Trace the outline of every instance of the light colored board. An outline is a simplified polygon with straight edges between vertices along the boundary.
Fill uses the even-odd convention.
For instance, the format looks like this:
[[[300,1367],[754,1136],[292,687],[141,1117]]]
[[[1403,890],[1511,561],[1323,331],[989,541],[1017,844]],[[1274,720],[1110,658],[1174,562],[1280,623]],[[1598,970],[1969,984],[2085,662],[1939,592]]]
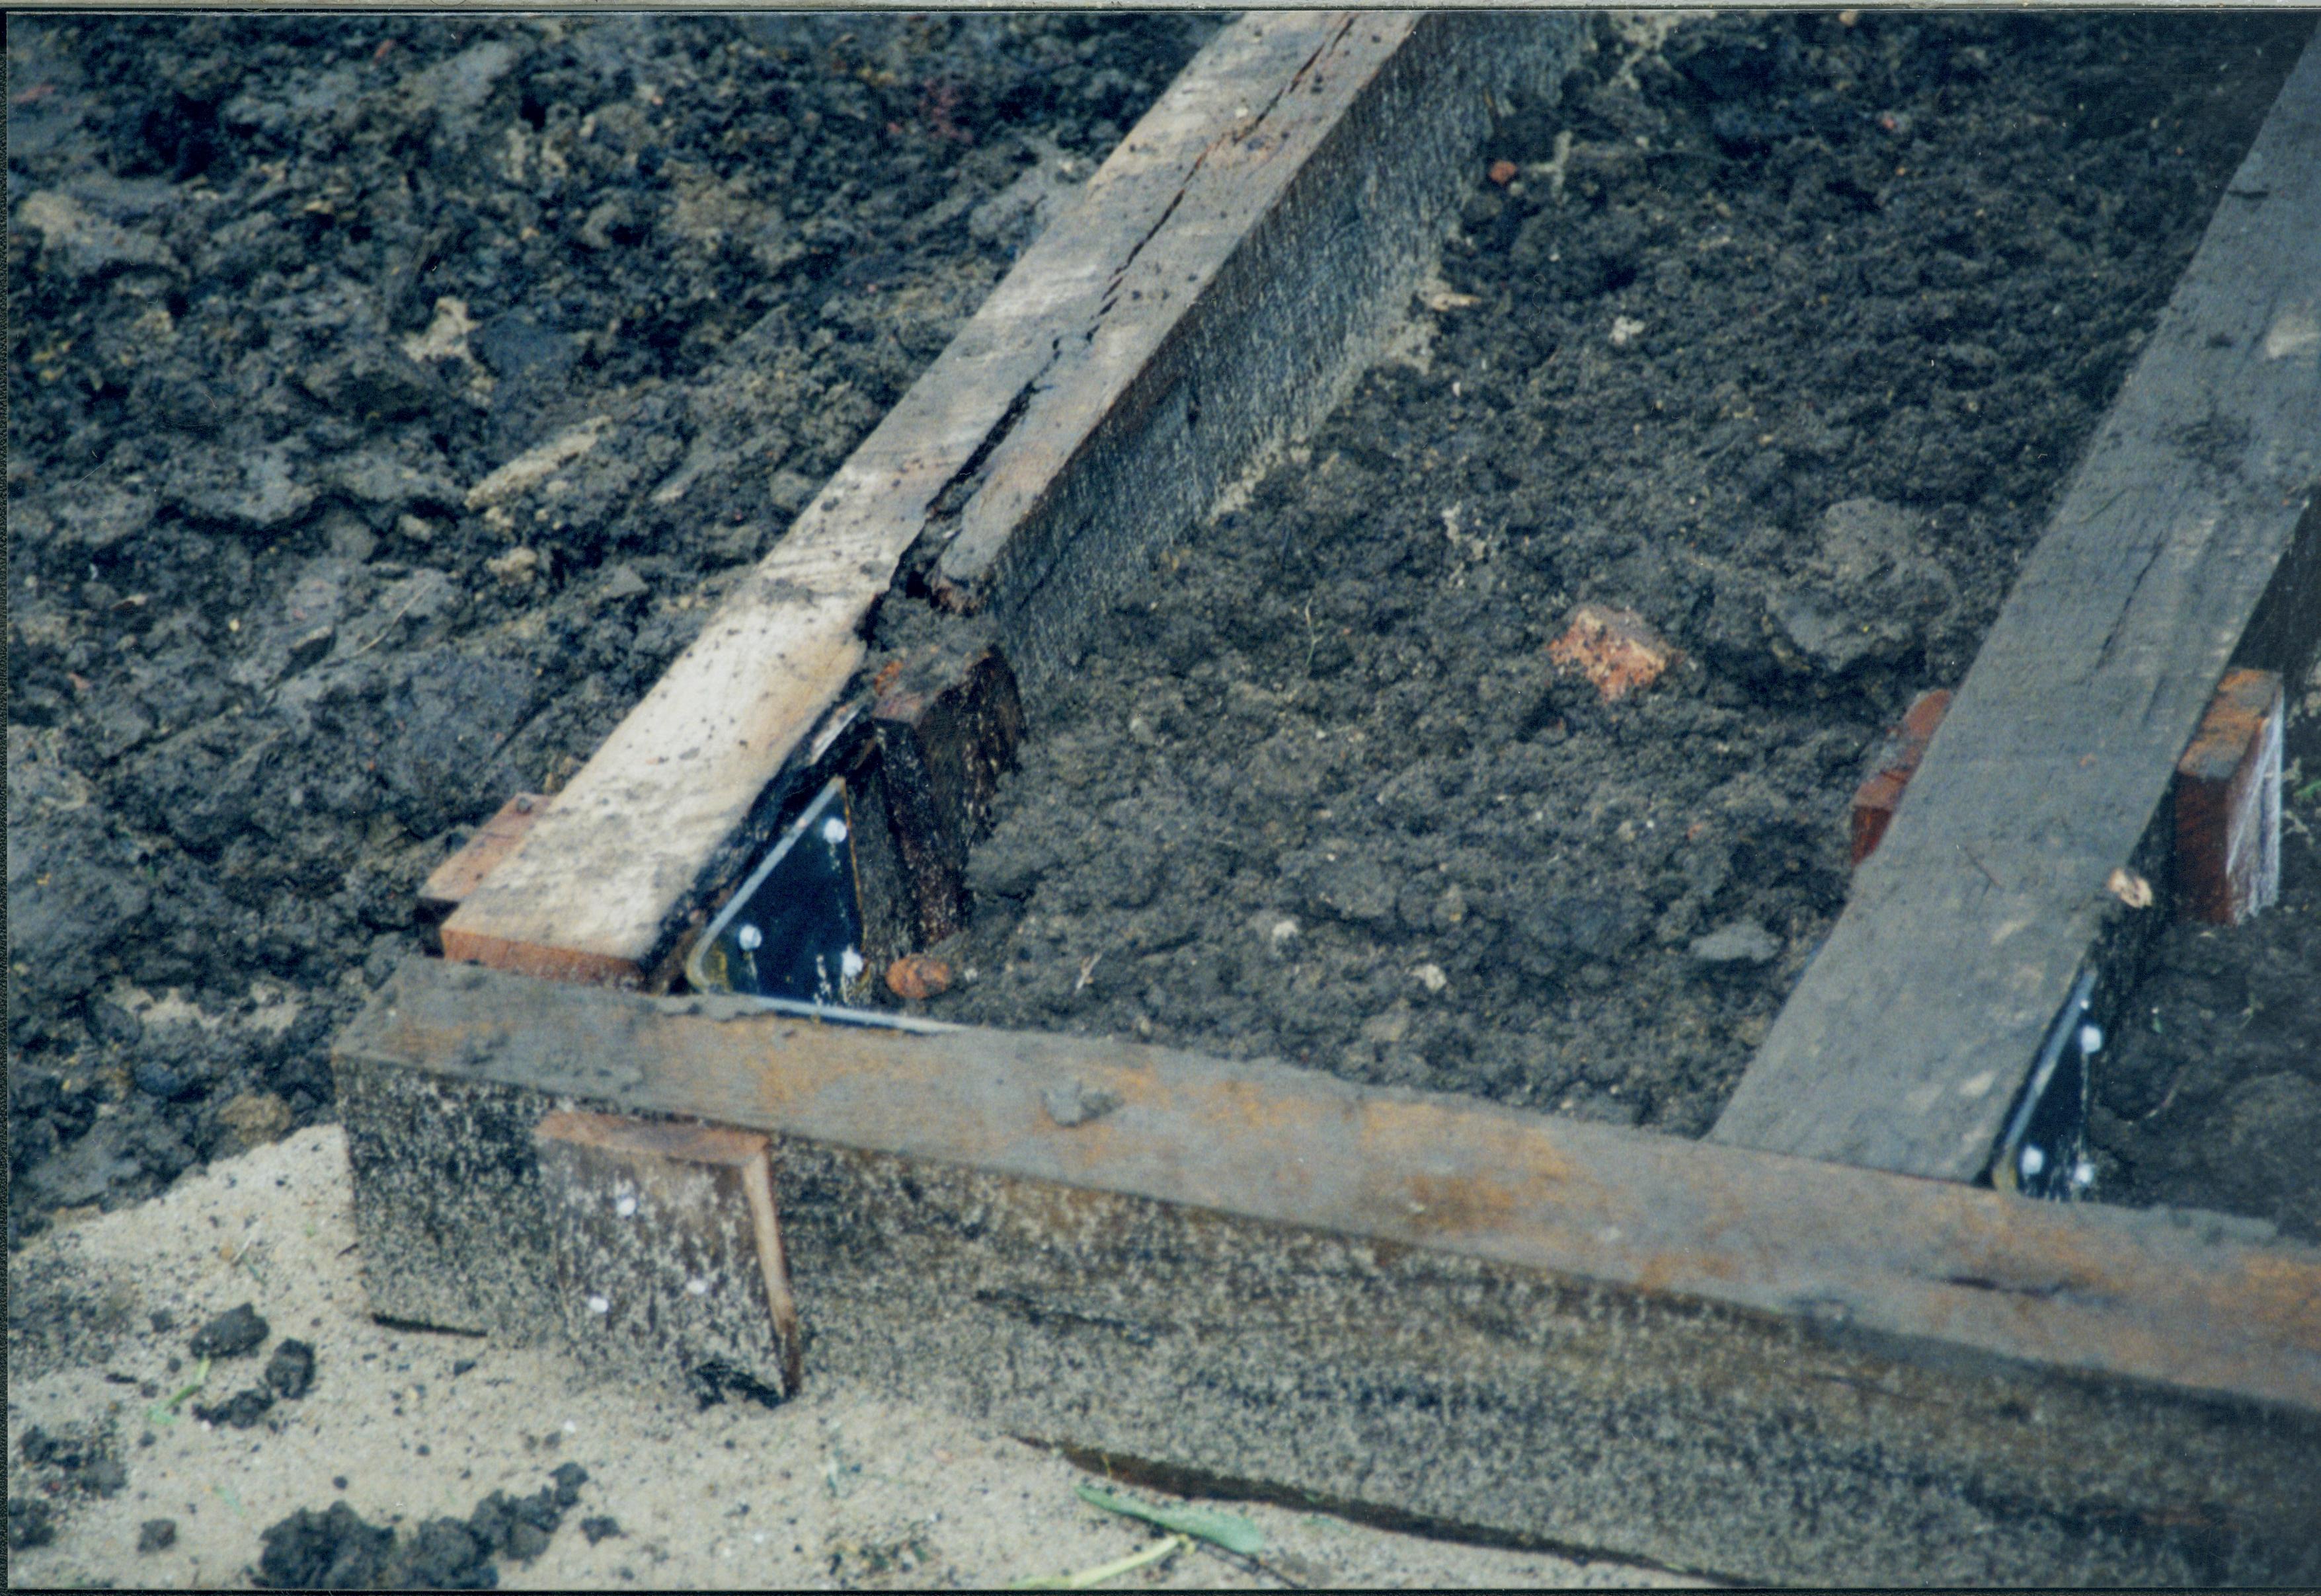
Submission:
[[[703,898],[766,840],[786,771],[856,680],[867,619],[923,534],[944,540],[966,528],[975,548],[1004,554],[1015,522],[1058,494],[1084,512],[1136,485],[1107,476],[1079,491],[1049,479],[1089,475],[1084,452],[1063,442],[1104,422],[1115,460],[1140,424],[1135,381],[1143,363],[1179,342],[1190,313],[1209,345],[1245,344],[1270,327],[1250,322],[1252,270],[1297,273],[1301,258],[1337,259],[1308,234],[1292,177],[1316,158],[1343,165],[1358,182],[1401,193],[1389,168],[1416,126],[1452,128],[1470,146],[1488,119],[1479,85],[1527,59],[1546,62],[1551,87],[1577,29],[1572,18],[1448,19],[1394,14],[1253,14],[1215,37],[1091,178],[1077,205],[1026,251],[981,309],[567,787],[519,847],[444,924],[445,956],[543,976],[636,984],[662,960]],[[1315,342],[1324,361],[1358,362],[1367,349],[1349,330],[1387,318],[1407,270],[1352,278],[1333,304],[1342,336]],[[1462,176],[1435,162],[1428,204],[1381,210],[1379,227],[1433,228]],[[1224,381],[1223,413],[1256,415],[1270,367],[1252,362],[1238,400]],[[1237,467],[1230,441],[1204,449],[1203,467]],[[1414,258],[1415,234],[1393,240],[1392,259]],[[1166,261],[1170,283],[1147,283],[1153,263]]]
[[[1944,1179],[1971,1181],[1985,1172],[2005,1119],[2082,969],[2098,966],[2111,1002],[2140,929],[2106,884],[2115,868],[2164,869],[2167,839],[2152,842],[2174,767],[2228,664],[2262,612],[2269,648],[2308,647],[2321,614],[2288,615],[2266,593],[2311,567],[2316,485],[2321,482],[2321,44],[2295,67],[2051,525],[2022,572],[1830,938],[1815,957],[1711,1134],[1716,1141]]]

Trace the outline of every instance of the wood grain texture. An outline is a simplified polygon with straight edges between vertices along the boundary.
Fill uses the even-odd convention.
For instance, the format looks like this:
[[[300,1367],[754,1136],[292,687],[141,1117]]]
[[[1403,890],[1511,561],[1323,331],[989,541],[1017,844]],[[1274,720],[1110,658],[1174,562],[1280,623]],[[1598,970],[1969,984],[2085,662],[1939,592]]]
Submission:
[[[770,1136],[809,1383],[827,1372],[946,1401],[1010,1431],[1396,1512],[1762,1579],[1843,1582],[2256,1582],[2321,1575],[2321,1252],[2235,1238],[2229,1220],[2028,1203],[1991,1192],[1616,1129],[1418,1092],[1360,1088],[1318,1073],[1071,1038],[966,1030],[920,1036],[814,1025],[733,1002],[582,991],[413,960],[336,1049],[374,1310],[524,1338],[555,1329],[538,1197],[509,1147],[545,1110],[578,1103],[742,1127]],[[492,1170],[489,1191],[446,1171]]]
[[[2272,584],[2308,568],[2315,485],[2321,480],[2321,45],[2295,68],[2041,543],[2027,562],[1876,851],[1854,876],[1852,898],[1711,1134],[1715,1141],[1961,1182],[1979,1177],[2047,1029],[2090,960],[2105,972],[2098,992],[2116,1002],[2131,911],[2105,889],[2112,869],[2146,859],[2176,761]],[[2321,614],[2285,615],[2275,603],[2265,628],[2312,637]]]
[[[796,1394],[801,1378],[802,1344],[772,1192],[769,1138],[718,1126],[640,1120],[625,1116],[560,1111],[543,1116],[532,1136],[554,1238],[556,1289],[567,1340],[584,1366],[598,1374],[633,1379],[685,1377],[707,1398],[729,1384],[776,1397]]]
[[[1570,18],[1445,18],[1383,14],[1256,14],[1224,29],[1091,177],[1076,206],[1027,250],[982,307],[558,798],[556,806],[443,926],[445,956],[547,976],[636,984],[660,964],[707,891],[764,844],[796,753],[855,684],[868,618],[915,546],[988,565],[945,579],[954,591],[995,592],[1010,617],[1024,614],[1022,570],[1058,558],[1057,526],[1133,524],[1159,535],[1207,502],[1151,473],[1095,470],[1105,462],[1161,460],[1206,485],[1300,413],[1275,401],[1321,394],[1367,350],[1358,330],[1386,319],[1423,248],[1416,230],[1439,229],[1462,174],[1439,159],[1408,177],[1397,168],[1415,135],[1468,150],[1488,120],[1480,85],[1531,61],[1555,77],[1578,29]],[[1177,417],[1142,369],[1166,350],[1197,347],[1205,403],[1242,422],[1186,448],[1173,432],[1151,449],[1129,446]],[[1327,191],[1397,199],[1372,218],[1298,206],[1297,172],[1318,160],[1334,166]],[[1313,329],[1284,328],[1259,283],[1279,275],[1322,312]],[[1352,271],[1333,231],[1378,227],[1390,269]],[[1068,582],[1042,624],[1081,610]],[[1055,653],[1035,625],[1024,644],[1040,661]],[[1328,295],[1315,297],[1313,261],[1327,264]],[[1050,529],[1017,553],[1025,521]],[[1091,552],[1098,568],[1118,560],[1122,545]],[[1299,383],[1280,386],[1281,359],[1298,365]],[[1097,422],[1106,447],[1083,447]],[[1160,384],[1189,404],[1181,381]]]

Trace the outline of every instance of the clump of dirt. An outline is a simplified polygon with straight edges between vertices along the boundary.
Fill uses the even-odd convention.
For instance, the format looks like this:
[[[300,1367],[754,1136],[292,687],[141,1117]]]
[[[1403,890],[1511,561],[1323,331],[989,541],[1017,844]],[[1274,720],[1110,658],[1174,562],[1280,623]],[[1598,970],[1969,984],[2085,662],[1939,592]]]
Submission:
[[[1557,101],[1521,107],[1498,127],[1421,319],[1432,356],[1380,368],[1249,500],[1160,557],[1078,673],[1034,705],[1034,737],[971,870],[978,919],[954,959],[976,976],[925,1006],[946,1018],[1149,1038],[1696,1134],[1707,1129],[1848,891],[1845,806],[1868,754],[1920,688],[1957,683],[2310,27],[2309,18],[1821,14],[1597,24],[1592,52]],[[1611,700],[1548,655],[1581,603],[1632,612],[1684,657],[1652,685]]]
[[[329,1115],[328,1038],[419,937],[412,897],[423,875],[514,790],[553,788],[594,748],[1215,24],[1190,17],[638,17],[508,18],[213,16],[37,19],[10,31],[9,853],[11,1238],[47,1210],[146,1195],[186,1169]]]
[[[587,1469],[569,1462],[554,1471],[551,1484],[527,1497],[511,1500],[501,1491],[491,1492],[465,1520],[442,1516],[427,1520],[405,1536],[364,1520],[342,1500],[323,1512],[304,1508],[265,1530],[256,1582],[262,1588],[347,1590],[459,1590],[492,1588],[497,1582],[496,1556],[528,1562],[542,1554],[588,1477]]]
[[[2090,1133],[2098,1195],[2111,1202],[2225,1210],[2271,1222],[2284,1234],[2321,1241],[2321,670],[2317,667],[2301,691],[2289,694],[2280,899],[2274,906],[2231,929],[2180,921],[2164,931],[2125,1026],[2098,1059],[2091,1074]]]

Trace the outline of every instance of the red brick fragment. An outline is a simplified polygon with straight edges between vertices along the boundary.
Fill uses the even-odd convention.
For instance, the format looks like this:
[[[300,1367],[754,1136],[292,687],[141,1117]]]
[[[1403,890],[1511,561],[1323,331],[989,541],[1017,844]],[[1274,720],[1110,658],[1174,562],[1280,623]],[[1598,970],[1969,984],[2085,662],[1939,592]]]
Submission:
[[[2175,781],[2177,912],[2181,918],[2232,926],[2277,900],[2280,882],[2284,709],[2281,680],[2272,672],[2237,667],[2226,673],[2190,744],[2178,764]]]
[[[1559,667],[1580,672],[1596,686],[1603,701],[1610,702],[1651,685],[1682,656],[1633,611],[1584,603],[1574,610],[1564,632],[1549,645],[1549,656]]]
[[[1880,767],[1856,788],[1852,809],[1852,864],[1858,867],[1879,846],[1902,794],[1948,709],[1952,696],[1948,689],[1932,689],[1918,695],[1889,739]]]

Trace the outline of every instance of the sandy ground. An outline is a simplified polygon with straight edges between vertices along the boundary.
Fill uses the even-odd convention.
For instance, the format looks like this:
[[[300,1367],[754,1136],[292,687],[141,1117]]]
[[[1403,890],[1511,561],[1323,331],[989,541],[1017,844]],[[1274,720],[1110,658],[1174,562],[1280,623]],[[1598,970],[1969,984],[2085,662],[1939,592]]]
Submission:
[[[528,1564],[500,1560],[499,1582],[510,1589],[991,1585],[1098,1565],[1149,1545],[1158,1532],[1082,1505],[1073,1489],[1091,1477],[1058,1456],[938,1410],[825,1377],[780,1410],[736,1402],[702,1410],[684,1393],[587,1388],[562,1352],[378,1324],[369,1316],[355,1250],[343,1138],[337,1127],[315,1127],[193,1176],[144,1205],[64,1221],[11,1257],[8,1422],[11,1495],[44,1492],[57,1513],[54,1542],[11,1555],[11,1586],[250,1586],[266,1528],[295,1511],[344,1500],[371,1523],[413,1526],[436,1514],[465,1518],[488,1492],[534,1492],[560,1463],[579,1462],[591,1476],[543,1555]],[[1687,1582],[1652,1570],[1426,1539],[1267,1504],[1230,1504],[1262,1527],[1267,1548],[1254,1564],[1196,1551],[1115,1580],[1114,1586],[1605,1586]],[[188,1410],[252,1384],[281,1337],[305,1339],[318,1353],[314,1389],[246,1431],[201,1422]],[[212,1317],[250,1301],[274,1332],[265,1347],[212,1366],[205,1389],[170,1423],[150,1411],[196,1367],[187,1339]],[[107,1497],[23,1459],[23,1437],[30,1427],[96,1443],[126,1465],[126,1484]],[[175,1545],[140,1554],[141,1525],[174,1519]],[[579,1521],[605,1514],[623,1530],[591,1546]]]

